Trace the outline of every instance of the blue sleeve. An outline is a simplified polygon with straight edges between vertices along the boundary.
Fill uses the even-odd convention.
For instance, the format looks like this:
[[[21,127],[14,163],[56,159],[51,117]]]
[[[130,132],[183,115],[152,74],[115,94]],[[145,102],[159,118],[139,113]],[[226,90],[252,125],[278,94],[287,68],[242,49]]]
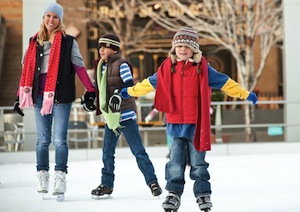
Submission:
[[[211,66],[208,63],[208,74],[209,86],[213,88],[214,89],[218,89],[220,90],[230,78],[229,77],[228,75],[221,73],[217,71]]]
[[[152,86],[156,89],[157,83],[157,72],[155,73],[151,76],[149,77],[149,81]]]

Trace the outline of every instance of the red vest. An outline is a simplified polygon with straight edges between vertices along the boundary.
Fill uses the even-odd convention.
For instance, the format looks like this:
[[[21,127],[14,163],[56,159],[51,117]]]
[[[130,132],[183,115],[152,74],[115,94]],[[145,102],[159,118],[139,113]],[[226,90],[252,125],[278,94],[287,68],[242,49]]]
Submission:
[[[166,113],[167,123],[176,124],[196,124],[194,139],[194,145],[197,150],[202,151],[206,151],[211,149],[210,134],[210,98],[211,90],[208,84],[208,75],[207,62],[203,56],[200,64],[196,64],[189,62],[185,64],[181,61],[177,62],[176,66],[176,72],[171,74],[171,69],[172,63],[170,58],[167,58],[158,69],[158,74],[156,91],[155,102],[155,108]],[[196,71],[199,65],[199,73]]]

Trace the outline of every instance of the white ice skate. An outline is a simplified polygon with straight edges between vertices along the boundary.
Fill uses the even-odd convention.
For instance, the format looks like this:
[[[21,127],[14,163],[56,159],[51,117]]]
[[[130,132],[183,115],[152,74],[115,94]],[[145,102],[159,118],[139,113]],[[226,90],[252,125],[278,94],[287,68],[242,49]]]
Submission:
[[[49,180],[49,175],[48,171],[44,170],[41,170],[37,172],[37,175],[39,182],[37,190],[37,192],[42,194],[42,199],[44,199],[44,196],[47,192],[48,194]]]
[[[54,186],[53,195],[55,195],[58,202],[59,202],[63,201],[65,197],[64,198],[64,194],[66,191],[66,173],[61,171],[56,171],[54,175],[54,179],[55,181]]]

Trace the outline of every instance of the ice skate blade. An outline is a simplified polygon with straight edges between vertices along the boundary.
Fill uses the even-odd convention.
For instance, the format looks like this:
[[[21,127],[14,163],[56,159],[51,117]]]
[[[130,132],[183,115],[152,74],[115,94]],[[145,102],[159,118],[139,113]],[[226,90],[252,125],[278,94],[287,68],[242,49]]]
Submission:
[[[177,212],[179,208],[178,206],[177,208],[173,205],[163,205],[163,210],[164,208],[165,212]]]
[[[45,198],[45,194],[49,193],[47,192],[49,191],[43,190],[37,192],[41,195],[41,199],[44,200]]]
[[[60,195],[56,195],[58,196],[56,198],[57,202],[61,202],[65,200],[64,194]]]
[[[47,193],[43,193],[39,192],[40,196],[41,194],[41,199],[44,200],[45,198],[45,194]]]
[[[211,203],[208,203],[204,204],[200,206],[199,207],[200,210],[205,212],[209,212],[211,210],[212,204]]]
[[[64,194],[57,194],[55,195],[56,197],[57,202],[61,202],[65,200],[65,198]]]
[[[178,209],[164,209],[165,212],[178,212]]]
[[[101,195],[103,196],[97,195],[92,195],[92,197],[90,198],[98,200],[103,199],[110,199],[113,197],[109,194],[107,195]]]
[[[53,192],[53,195],[57,197],[56,198],[57,202],[61,202],[65,200],[65,198],[64,193],[60,192]]]

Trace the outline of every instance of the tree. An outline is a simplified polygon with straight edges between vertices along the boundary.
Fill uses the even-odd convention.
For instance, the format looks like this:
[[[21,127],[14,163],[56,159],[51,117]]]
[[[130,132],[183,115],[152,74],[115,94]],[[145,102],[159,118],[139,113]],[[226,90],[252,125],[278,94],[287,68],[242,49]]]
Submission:
[[[170,33],[168,30],[164,29],[148,16],[148,14],[153,12],[153,8],[149,9],[150,8],[143,9],[137,0],[103,0],[99,1],[83,0],[85,6],[79,7],[69,7],[65,9],[69,11],[83,12],[86,14],[86,18],[77,20],[83,22],[96,26],[102,32],[101,35],[108,32],[116,34],[121,39],[122,49],[122,56],[126,58],[131,54],[136,52],[167,53],[169,48],[162,48],[161,44],[147,42],[151,39],[166,37],[165,36]]]
[[[266,59],[272,47],[282,42],[283,38],[282,20],[283,16],[283,6],[281,0],[206,0],[198,1],[188,0],[184,1],[174,0],[168,1],[161,1],[160,8],[160,13],[151,13],[150,16],[158,24],[171,31],[176,31],[181,26],[189,26],[195,29],[199,34],[203,38],[211,40],[217,43],[222,47],[230,51],[235,60],[238,73],[238,79],[242,86],[251,91],[254,89],[262,73]],[[245,124],[251,124],[254,119],[254,107],[246,104],[245,115]],[[257,69],[254,65],[254,46],[259,46],[260,50],[260,56]],[[253,129],[246,127],[247,141],[255,141],[255,134]],[[144,8],[148,8],[153,2],[146,2],[138,0]]]

